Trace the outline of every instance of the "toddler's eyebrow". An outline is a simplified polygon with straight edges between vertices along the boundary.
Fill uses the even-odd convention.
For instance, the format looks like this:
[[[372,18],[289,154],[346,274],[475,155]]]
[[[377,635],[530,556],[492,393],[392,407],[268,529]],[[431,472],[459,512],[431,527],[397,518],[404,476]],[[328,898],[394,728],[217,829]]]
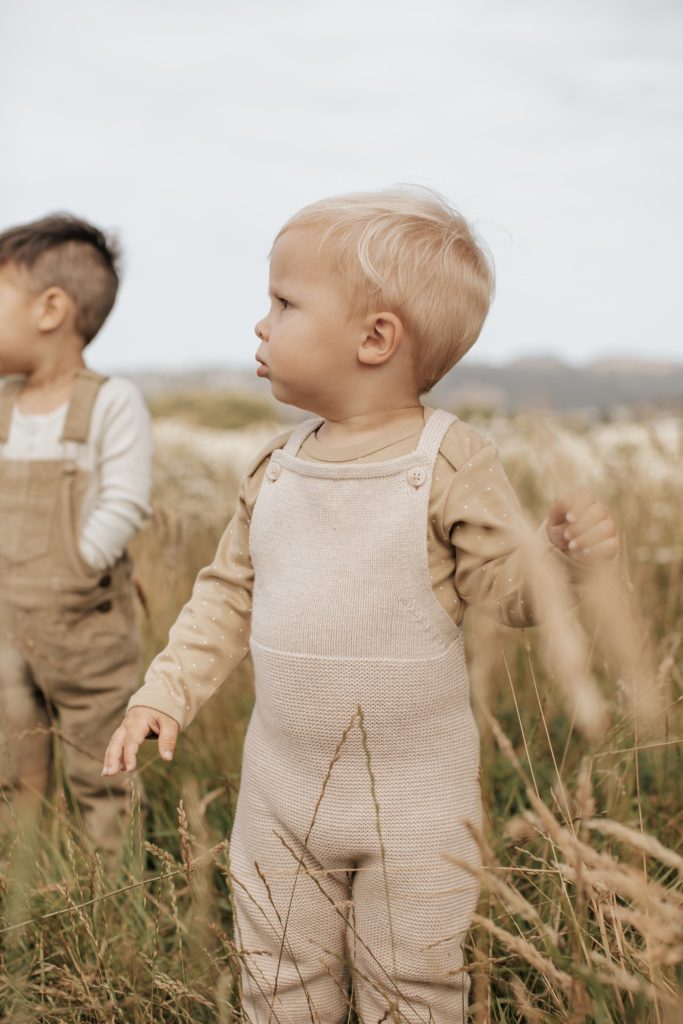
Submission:
[[[281,294],[290,292],[290,288],[288,284],[284,282],[276,282],[271,285],[267,293],[271,296],[281,295]]]

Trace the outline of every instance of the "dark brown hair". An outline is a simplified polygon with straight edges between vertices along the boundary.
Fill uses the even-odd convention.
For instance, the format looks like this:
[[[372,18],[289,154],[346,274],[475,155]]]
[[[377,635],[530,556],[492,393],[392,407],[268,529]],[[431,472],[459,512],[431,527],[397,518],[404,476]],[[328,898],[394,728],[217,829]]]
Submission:
[[[25,270],[29,275],[32,287],[39,291],[55,286],[63,289],[76,304],[76,329],[87,344],[95,337],[113,307],[119,284],[120,247],[116,238],[105,234],[94,226],[67,213],[56,213],[35,221],[10,228],[0,234],[0,266],[11,263]]]

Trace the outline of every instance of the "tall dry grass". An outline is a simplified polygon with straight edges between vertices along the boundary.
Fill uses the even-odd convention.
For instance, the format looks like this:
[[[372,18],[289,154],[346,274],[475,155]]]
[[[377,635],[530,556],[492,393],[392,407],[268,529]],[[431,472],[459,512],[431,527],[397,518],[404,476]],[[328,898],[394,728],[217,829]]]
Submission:
[[[550,579],[539,580],[547,608],[546,625],[526,632],[504,629],[470,610],[466,627],[475,711],[481,732],[485,830],[475,836],[482,853],[480,905],[468,943],[466,969],[471,978],[471,1019],[476,1022],[648,1022],[670,1024],[683,1020],[680,992],[683,958],[681,751],[683,542],[679,511],[683,498],[683,421],[674,419],[592,426],[521,417],[487,423],[525,507],[537,521],[558,488],[587,484],[611,504],[623,528],[625,555],[618,568],[585,588],[582,604],[571,608]],[[85,1022],[232,1021],[239,1001],[236,977],[240,952],[233,939],[227,847],[239,778],[242,739],[252,705],[251,669],[245,662],[181,739],[175,762],[162,765],[151,743],[142,751],[141,772],[150,802],[144,822],[133,791],[133,823],[118,867],[104,865],[90,848],[63,785],[58,784],[40,825],[18,819],[2,845],[0,1012],[4,1021]],[[141,617],[148,657],[161,647],[199,567],[209,560],[234,503],[239,476],[249,455],[279,428],[266,424],[238,434],[191,431],[160,420],[154,519],[135,541],[133,555],[150,613]]]

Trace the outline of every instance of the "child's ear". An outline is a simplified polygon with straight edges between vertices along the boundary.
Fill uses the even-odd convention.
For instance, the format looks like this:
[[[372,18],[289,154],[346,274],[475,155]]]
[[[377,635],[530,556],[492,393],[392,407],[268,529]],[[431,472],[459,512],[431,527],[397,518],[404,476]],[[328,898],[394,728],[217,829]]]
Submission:
[[[404,329],[400,318],[391,312],[384,312],[377,314],[373,314],[372,318],[366,323],[365,336],[358,350],[358,358],[360,362],[369,365],[379,365],[390,359],[399,348],[404,336]]]
[[[74,311],[74,303],[70,296],[61,288],[57,286],[53,286],[46,289],[36,297],[34,308],[37,329],[44,333],[49,333],[59,328]]]

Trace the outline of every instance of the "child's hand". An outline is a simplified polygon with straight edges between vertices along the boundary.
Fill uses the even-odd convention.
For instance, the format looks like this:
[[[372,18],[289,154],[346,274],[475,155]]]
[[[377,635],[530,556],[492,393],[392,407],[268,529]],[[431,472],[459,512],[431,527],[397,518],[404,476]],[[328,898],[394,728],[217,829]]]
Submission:
[[[561,496],[554,502],[549,511],[546,524],[546,530],[549,538],[555,546],[584,564],[595,564],[614,558],[620,549],[617,525],[608,507],[586,490],[578,490]]]
[[[119,770],[130,771],[135,769],[137,751],[150,732],[158,736],[159,751],[163,759],[171,760],[173,755],[179,730],[178,723],[170,716],[162,712],[143,706],[137,706],[128,711],[121,724],[112,735],[105,754],[102,775],[109,776],[116,775]]]

